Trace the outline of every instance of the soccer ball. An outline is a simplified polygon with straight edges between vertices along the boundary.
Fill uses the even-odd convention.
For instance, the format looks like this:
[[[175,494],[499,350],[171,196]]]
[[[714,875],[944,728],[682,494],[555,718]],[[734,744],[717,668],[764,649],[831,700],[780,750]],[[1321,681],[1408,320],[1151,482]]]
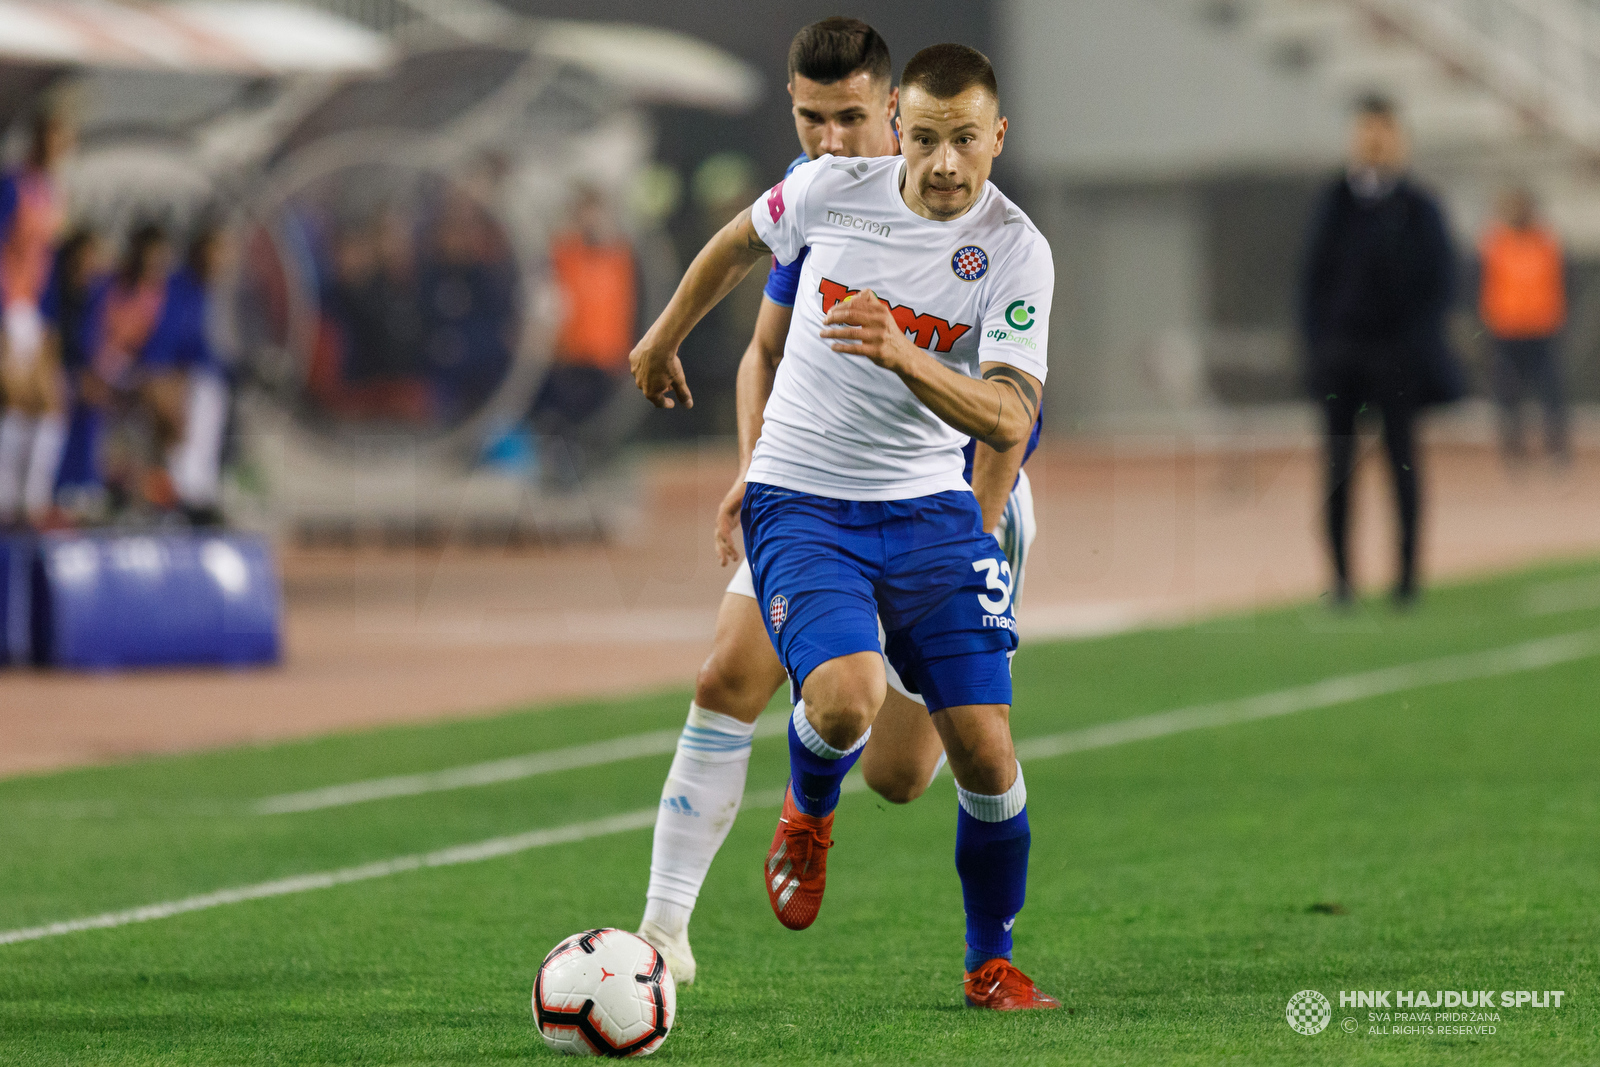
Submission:
[[[613,928],[589,930],[566,938],[547,955],[540,967],[532,992],[532,1011],[543,1038],[552,1049],[566,1054],[623,1057],[649,1055],[662,1045],[674,1022],[676,1001],[675,984],[663,957],[648,943],[634,934]]]

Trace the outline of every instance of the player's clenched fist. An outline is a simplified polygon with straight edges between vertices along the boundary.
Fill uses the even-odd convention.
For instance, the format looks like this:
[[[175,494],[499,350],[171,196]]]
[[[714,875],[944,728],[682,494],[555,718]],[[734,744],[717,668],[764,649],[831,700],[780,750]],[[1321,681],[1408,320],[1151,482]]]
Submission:
[[[840,301],[828,312],[820,336],[831,341],[833,351],[865,357],[881,367],[896,371],[905,365],[907,359],[916,356],[916,350],[894,317],[888,304],[878,298],[870,288]]]
[[[687,407],[693,408],[693,401],[675,345],[669,348],[656,345],[647,333],[629,355],[629,365],[637,386],[651,403],[658,408],[672,408],[677,405],[672,394]]]

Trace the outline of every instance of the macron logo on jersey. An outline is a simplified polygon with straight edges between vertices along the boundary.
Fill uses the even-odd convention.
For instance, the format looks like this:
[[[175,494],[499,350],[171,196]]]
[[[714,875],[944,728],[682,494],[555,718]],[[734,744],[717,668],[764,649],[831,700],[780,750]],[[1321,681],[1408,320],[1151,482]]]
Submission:
[[[769,191],[766,198],[766,203],[772,222],[777,223],[785,212],[785,204],[783,196],[783,182],[780,182]]]
[[[942,353],[948,353],[955,342],[973,327],[966,324],[952,323],[932,315],[920,314],[908,306],[891,306],[891,312],[897,323],[912,339],[914,344],[921,348]],[[857,294],[860,290],[850,289],[839,283],[823,278],[818,287],[823,299],[823,313],[826,314],[840,301]]]

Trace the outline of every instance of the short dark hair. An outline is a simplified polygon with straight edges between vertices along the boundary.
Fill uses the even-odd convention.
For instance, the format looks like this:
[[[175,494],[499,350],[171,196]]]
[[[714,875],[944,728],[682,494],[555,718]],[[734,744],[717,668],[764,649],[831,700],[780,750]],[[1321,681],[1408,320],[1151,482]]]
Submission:
[[[1363,94],[1357,98],[1354,108],[1356,115],[1363,118],[1376,118],[1393,120],[1397,118],[1398,109],[1392,99],[1374,90]]]
[[[915,85],[936,98],[947,99],[956,96],[975,86],[982,86],[998,101],[997,82],[991,62],[982,52],[962,44],[946,43],[928,47],[917,53],[906,65],[901,78],[902,90]]]
[[[884,39],[867,23],[855,18],[833,16],[804,27],[792,39],[788,54],[788,73],[791,80],[797,74],[821,84],[832,84],[863,70],[874,80],[889,81],[892,71],[890,52]]]

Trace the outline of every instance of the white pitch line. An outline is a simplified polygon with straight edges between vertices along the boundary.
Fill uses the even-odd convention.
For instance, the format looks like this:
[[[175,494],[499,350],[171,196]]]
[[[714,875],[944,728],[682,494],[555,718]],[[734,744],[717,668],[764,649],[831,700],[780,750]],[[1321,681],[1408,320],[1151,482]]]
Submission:
[[[411,871],[477,862],[553,845],[572,843],[653,826],[658,812],[654,807],[581,823],[501,837],[324,872],[289,877],[101,915],[0,932],[0,945],[26,942],[88,930],[124,926],[237,903],[287,895],[380,878]],[[782,803],[782,790],[747,795],[743,805],[751,807],[775,807]]]
[[[1028,740],[1016,745],[1018,759],[1037,760],[1191,731],[1271,718],[1424,687],[1531,671],[1600,655],[1600,630],[1589,630],[1476,653],[1462,654],[1335,678],[1249,698],[1190,707]],[[651,807],[596,820],[508,836],[334,870],[232,888],[133,909],[1,932],[0,946],[90,930],[117,927],[237,903],[316,890],[423,869],[483,861],[538,848],[586,840],[654,826],[658,809]],[[772,808],[781,803],[782,790],[768,790],[745,795],[743,808]],[[854,794],[867,788],[854,771],[843,789]]]
[[[1183,732],[1277,717],[1419,688],[1529,671],[1600,655],[1600,630],[1590,630],[1474,653],[1466,653],[1339,677],[1246,698],[1199,705],[1018,742],[1016,748],[1018,759],[1041,759]]]
[[[673,753],[682,729],[659,731],[430,772],[361,781],[266,797],[254,802],[253,811],[263,815],[307,812],[379,800],[516,781],[544,774],[603,765],[640,757]],[[756,736],[771,736],[784,731],[789,717],[786,713],[766,713],[757,720]]]

